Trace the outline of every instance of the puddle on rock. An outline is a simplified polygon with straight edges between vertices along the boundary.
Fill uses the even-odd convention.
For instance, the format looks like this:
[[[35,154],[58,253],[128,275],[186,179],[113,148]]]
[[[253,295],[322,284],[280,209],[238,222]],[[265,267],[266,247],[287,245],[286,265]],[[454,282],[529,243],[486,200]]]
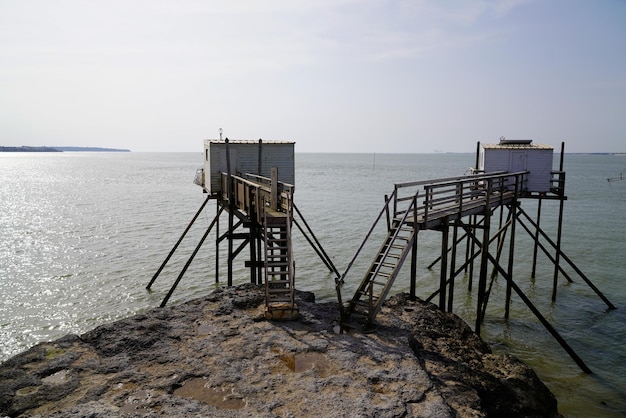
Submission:
[[[212,388],[207,380],[203,378],[195,378],[185,381],[182,386],[174,391],[174,395],[194,399],[224,409],[242,409],[245,405],[244,400],[238,395],[233,393],[232,389],[230,390],[219,388]]]
[[[69,379],[68,375],[69,371],[67,370],[62,370],[41,379],[43,383],[51,385],[59,385],[67,382]]]
[[[17,390],[16,393],[17,396],[28,396],[36,393],[40,390],[38,386],[31,386],[29,387],[25,387]]]
[[[197,331],[198,335],[203,336],[212,334],[215,331],[216,327],[215,325],[207,324],[200,324],[197,329]]]
[[[303,352],[305,353],[289,354],[282,355],[280,358],[287,366],[290,370],[296,373],[300,373],[315,369],[320,377],[328,377],[333,372],[331,363],[324,354],[317,352]]]
[[[124,402],[124,405],[120,409],[122,412],[132,414],[146,414],[152,412],[147,405],[151,397],[151,393],[147,390],[138,390],[127,398]]]

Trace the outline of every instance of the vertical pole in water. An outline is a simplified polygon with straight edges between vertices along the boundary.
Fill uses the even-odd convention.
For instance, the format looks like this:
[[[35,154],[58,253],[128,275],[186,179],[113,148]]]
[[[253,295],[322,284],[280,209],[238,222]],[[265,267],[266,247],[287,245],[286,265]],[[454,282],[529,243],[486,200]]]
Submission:
[[[257,174],[258,176],[262,176],[262,148],[263,150],[262,144],[262,140],[261,137],[258,141],[258,157],[257,166],[258,164],[257,170]]]
[[[417,250],[418,240],[417,211],[417,195],[414,195],[413,200],[413,215],[414,219],[413,228],[414,239],[413,239],[411,260],[410,293],[410,299],[414,301],[416,298],[416,285],[417,263]]]
[[[440,270],[439,307],[441,311],[445,311],[446,307],[446,287],[447,275],[448,253],[449,223],[448,217],[443,219],[442,234]]]
[[[471,292],[473,283],[474,265],[475,256],[476,252],[476,245],[472,239],[469,245],[470,245],[470,259],[468,277],[468,291]],[[469,239],[476,234],[476,229],[475,227],[478,221],[477,215],[470,215],[470,223],[471,233],[467,235]]]
[[[215,264],[215,283],[219,283],[219,246],[221,241],[219,232],[220,204],[220,199],[216,199],[216,217],[217,215],[216,229]]]
[[[415,236],[412,246],[411,265],[410,288],[410,299],[414,301],[416,298],[416,284],[417,262],[418,236],[417,231],[414,232]]]
[[[227,189],[229,212],[228,220],[229,219],[227,235],[228,239],[228,249],[227,266],[228,272],[227,285],[232,287],[233,281],[233,273],[232,269],[233,265],[233,239],[234,211],[234,202],[233,195],[231,163],[230,158],[229,140],[227,137],[225,140],[226,157],[227,171]]]
[[[481,259],[479,281],[477,303],[477,308],[475,330],[476,334],[480,335],[480,329],[483,317],[482,315],[485,299],[489,253],[489,242],[491,210],[489,206],[489,200],[491,192],[491,179],[487,179],[487,186],[484,213],[483,238],[481,248]]]
[[[257,273],[257,284],[261,284],[263,283],[261,262],[262,258],[261,248],[264,244],[261,240],[261,229],[259,220],[261,213],[261,205],[264,203],[260,201],[260,197],[257,189],[254,195],[255,200],[256,218],[251,221],[257,226],[254,234],[251,238],[251,240],[259,240],[256,247]],[[258,153],[258,162],[257,175],[262,177],[263,168],[262,163],[263,159],[262,158],[263,142],[261,138],[259,138]]]
[[[507,280],[505,303],[505,319],[509,319],[510,309],[510,302],[512,290],[511,282],[513,279],[513,272],[514,250],[515,236],[517,217],[518,200],[517,202],[518,191],[521,189],[520,179],[517,175],[515,178],[515,196],[510,207],[511,228],[509,250],[508,266],[507,273],[510,280]]]
[[[248,188],[248,200],[250,203],[250,210],[248,214],[249,220],[249,232],[250,238],[249,242],[250,258],[250,280],[252,284],[257,284],[257,277],[256,275],[257,271],[256,244],[256,240],[258,228],[256,221],[256,215],[255,213],[257,209],[252,205],[253,199],[253,192],[252,188]]]
[[[471,236],[475,236],[476,230],[475,226],[477,223],[477,215],[470,215],[471,233],[472,234],[468,234],[468,241],[467,245],[470,246],[470,259],[468,277],[468,291],[471,292],[473,281],[475,250],[476,245],[473,240]],[[477,144],[475,162],[475,169],[479,171],[479,166],[480,162],[479,158],[480,152],[480,141],[478,141]],[[467,255],[466,260],[467,262]]]
[[[458,226],[457,222],[454,222],[453,229],[453,233],[452,248],[450,266],[450,280],[448,302],[448,306],[447,308],[448,312],[452,312],[453,308],[454,282],[455,278],[456,262],[457,244],[458,230]]]
[[[541,195],[538,200],[537,212],[536,229],[534,237],[533,236],[534,242],[533,258],[532,265],[531,278],[535,279],[536,275],[536,268],[537,260],[538,248],[540,229],[540,225],[542,206],[542,202],[543,198]]]
[[[272,210],[279,210],[278,182],[278,167],[271,167],[271,182],[270,189],[271,187],[270,200],[270,206]]]
[[[257,284],[261,285],[262,283],[263,285],[263,270],[262,255],[261,250],[263,245],[264,245],[260,237],[259,237],[258,241],[257,250],[257,258],[258,262],[257,265]]]
[[[558,280],[558,274],[560,261],[561,249],[562,227],[562,222],[564,206],[564,201],[563,196],[560,196],[559,203],[559,213],[557,235],[556,251],[555,262],[555,266],[553,283],[552,302],[556,301],[557,284]],[[564,141],[561,145],[560,166],[560,171],[563,172],[564,168]]]

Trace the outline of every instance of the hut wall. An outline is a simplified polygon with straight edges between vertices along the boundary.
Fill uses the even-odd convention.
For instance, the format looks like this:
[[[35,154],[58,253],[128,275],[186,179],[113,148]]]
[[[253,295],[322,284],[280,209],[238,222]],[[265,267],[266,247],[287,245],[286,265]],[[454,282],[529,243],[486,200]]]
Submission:
[[[295,169],[294,142],[263,142],[261,150],[261,169],[259,173],[259,143],[255,141],[230,141],[228,145],[230,153],[231,174],[243,174],[247,173],[259,175],[266,177],[271,177],[271,168],[275,166],[278,170],[278,181],[291,184],[295,184]],[[205,187],[210,194],[221,193],[221,185],[219,179],[219,172],[227,172],[226,145],[225,141],[207,140],[205,144],[204,159]]]
[[[528,170],[529,172],[527,186],[527,192],[549,192],[551,181],[553,161],[553,149],[548,147],[534,148],[529,147],[525,148],[506,147],[490,147],[482,148],[479,158],[480,165],[479,169],[484,170],[485,173],[501,171],[516,172]]]

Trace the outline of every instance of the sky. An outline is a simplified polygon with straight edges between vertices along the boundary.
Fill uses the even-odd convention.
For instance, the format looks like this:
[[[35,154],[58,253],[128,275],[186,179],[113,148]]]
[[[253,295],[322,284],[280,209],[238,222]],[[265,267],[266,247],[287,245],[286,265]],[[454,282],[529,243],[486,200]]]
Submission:
[[[626,1],[622,0],[297,0],[93,0],[0,0],[0,146],[89,146],[123,148],[141,152],[202,152],[203,140],[219,138],[219,131],[232,140],[296,141],[296,152],[373,152],[384,153],[475,152],[476,142],[497,143],[499,138],[528,139],[559,148],[564,141],[566,152],[626,152]]]

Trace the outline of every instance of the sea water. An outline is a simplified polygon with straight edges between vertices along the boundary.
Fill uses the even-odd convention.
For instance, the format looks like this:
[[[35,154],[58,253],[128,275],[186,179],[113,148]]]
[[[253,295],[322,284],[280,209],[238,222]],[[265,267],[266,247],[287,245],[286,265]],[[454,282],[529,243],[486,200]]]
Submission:
[[[206,197],[192,181],[196,170],[202,165],[202,153],[67,153],[0,153],[0,362],[40,342],[55,339],[69,333],[82,333],[99,325],[159,306],[216,213],[215,201],[209,203],[149,292],[144,289]],[[626,271],[622,256],[625,250],[626,210],[626,181],[607,182],[607,178],[617,177],[626,167],[626,157],[613,155],[564,155],[567,176],[561,249],[618,309],[609,311],[604,303],[576,273],[562,262],[573,283],[559,275],[556,302],[551,301],[554,266],[545,255],[539,253],[536,277],[531,277],[533,244],[524,229],[517,227],[514,280],[593,372],[585,375],[518,297],[513,295],[510,319],[504,320],[504,279],[495,277],[481,335],[495,351],[513,354],[531,366],[558,397],[560,412],[569,417],[616,417],[626,415],[626,288],[623,282]],[[295,202],[338,270],[343,273],[396,183],[462,175],[474,165],[475,154],[310,154],[296,153]],[[211,233],[168,303],[174,304],[205,295],[226,281],[225,245],[216,255],[215,232]],[[315,292],[319,301],[335,299],[334,274],[326,268],[301,234],[294,232],[297,288]],[[441,233],[422,230],[419,235],[417,295],[425,299],[437,289],[440,267],[426,268],[440,254]],[[473,327],[475,318],[475,288],[469,293],[469,276],[456,278],[454,311]],[[346,278],[344,298],[350,297],[384,232],[374,230],[374,244],[368,244]],[[559,202],[543,201],[541,226],[556,240]],[[245,250],[235,262],[235,284],[249,281]],[[404,267],[391,293],[409,291],[409,269]],[[538,202],[524,199],[521,207],[534,219]],[[221,233],[227,225],[223,219]]]

